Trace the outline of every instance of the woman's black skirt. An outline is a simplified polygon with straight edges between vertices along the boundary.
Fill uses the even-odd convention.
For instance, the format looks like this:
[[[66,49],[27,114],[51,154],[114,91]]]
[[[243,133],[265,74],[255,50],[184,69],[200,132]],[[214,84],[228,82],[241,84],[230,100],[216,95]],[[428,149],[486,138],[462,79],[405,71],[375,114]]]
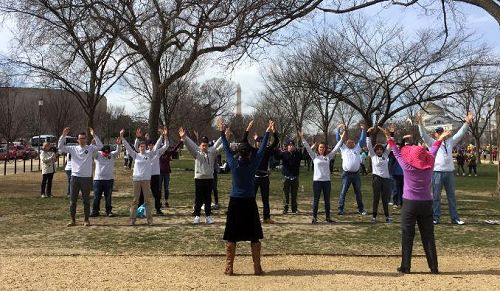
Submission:
[[[227,215],[226,226],[223,239],[231,242],[242,241],[257,241],[263,238],[263,233],[255,197],[249,198],[238,198],[230,197]]]

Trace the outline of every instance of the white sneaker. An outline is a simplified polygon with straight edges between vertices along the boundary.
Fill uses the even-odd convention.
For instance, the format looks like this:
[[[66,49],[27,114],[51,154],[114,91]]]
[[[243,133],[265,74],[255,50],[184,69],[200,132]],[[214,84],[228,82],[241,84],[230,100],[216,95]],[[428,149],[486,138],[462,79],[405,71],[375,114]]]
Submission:
[[[199,224],[200,222],[200,217],[199,216],[195,216],[193,223],[195,224]]]
[[[391,206],[393,205],[393,202],[389,202],[388,205]]]
[[[477,174],[473,175],[476,177],[477,177]]]
[[[463,172],[462,176],[466,176],[465,172],[464,174]]]
[[[454,221],[453,220],[452,224],[463,225],[465,222],[459,219]]]
[[[214,222],[211,216],[207,216],[206,219],[206,224],[213,224]]]

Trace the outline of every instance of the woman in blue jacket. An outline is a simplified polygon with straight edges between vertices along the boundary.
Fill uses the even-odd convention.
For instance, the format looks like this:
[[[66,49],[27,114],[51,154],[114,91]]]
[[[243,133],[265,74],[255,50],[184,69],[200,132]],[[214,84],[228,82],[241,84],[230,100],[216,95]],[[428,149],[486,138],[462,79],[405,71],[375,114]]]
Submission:
[[[232,186],[227,214],[226,226],[223,239],[226,240],[226,262],[225,275],[233,275],[233,265],[237,241],[250,241],[255,275],[262,275],[263,273],[260,262],[261,244],[259,240],[263,238],[263,233],[255,197],[255,191],[254,186],[255,174],[265,151],[269,137],[269,132],[274,131],[274,122],[270,121],[262,142],[256,154],[252,157],[252,150],[250,145],[246,142],[242,142],[238,147],[238,158],[234,157],[226,137],[224,121],[221,118],[218,122],[218,127],[221,132],[222,142],[232,177]]]

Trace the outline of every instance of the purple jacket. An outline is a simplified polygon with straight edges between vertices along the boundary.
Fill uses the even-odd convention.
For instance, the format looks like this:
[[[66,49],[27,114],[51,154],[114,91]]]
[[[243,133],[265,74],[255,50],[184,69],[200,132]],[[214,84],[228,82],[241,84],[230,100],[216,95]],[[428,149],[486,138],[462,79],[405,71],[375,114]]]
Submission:
[[[404,176],[403,198],[409,200],[416,200],[425,201],[432,200],[431,183],[433,172],[433,168],[425,169],[419,169],[412,166],[405,162],[405,161],[401,156],[400,150],[393,139],[389,139],[388,144],[390,145],[396,159],[403,170]],[[442,141],[435,141],[430,150],[430,153],[435,157]]]

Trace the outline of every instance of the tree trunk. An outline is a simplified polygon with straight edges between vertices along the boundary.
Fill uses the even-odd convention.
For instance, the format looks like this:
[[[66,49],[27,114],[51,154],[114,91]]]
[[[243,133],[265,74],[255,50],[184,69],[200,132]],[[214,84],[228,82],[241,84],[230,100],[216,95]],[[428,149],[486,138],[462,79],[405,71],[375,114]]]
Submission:
[[[91,134],[90,133],[90,128],[93,128],[95,131],[94,125],[94,121],[95,109],[91,109],[87,115],[87,127],[86,131],[87,139],[87,143],[89,144],[91,143],[93,138]],[[98,136],[102,133],[96,132],[95,132]],[[101,137],[99,138],[102,138],[102,134]]]
[[[151,105],[149,113],[148,124],[148,131],[151,139],[156,140],[158,137],[158,131],[157,133],[159,121],[161,108],[161,101],[163,98],[164,92],[161,88],[161,84],[160,80],[159,73],[152,72],[151,74],[152,88]]]
[[[476,157],[477,165],[480,165],[481,163],[481,159],[480,142],[480,137],[475,137],[476,148],[475,146]]]

